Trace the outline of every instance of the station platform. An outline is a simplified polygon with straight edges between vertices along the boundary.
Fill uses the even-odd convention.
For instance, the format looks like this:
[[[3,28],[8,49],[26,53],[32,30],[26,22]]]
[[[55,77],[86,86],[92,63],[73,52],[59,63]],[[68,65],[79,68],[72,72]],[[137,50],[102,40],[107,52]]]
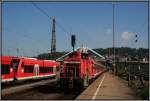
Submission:
[[[76,98],[76,100],[84,100],[88,99],[92,100],[109,99],[118,100],[116,99],[121,100],[136,100],[140,99],[131,88],[128,87],[128,82],[108,72],[106,72],[104,73],[93,82],[89,87]]]

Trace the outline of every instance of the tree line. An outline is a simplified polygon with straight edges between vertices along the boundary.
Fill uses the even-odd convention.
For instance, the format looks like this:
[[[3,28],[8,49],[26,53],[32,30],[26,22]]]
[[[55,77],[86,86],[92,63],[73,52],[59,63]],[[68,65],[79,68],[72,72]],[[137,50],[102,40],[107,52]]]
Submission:
[[[115,55],[120,58],[124,58],[125,57],[129,58],[134,61],[138,60],[136,59],[141,59],[145,58],[149,59],[149,49],[145,48],[138,48],[140,49],[125,47],[116,47],[115,49]],[[36,56],[36,58],[41,59],[47,59],[54,60],[66,54],[67,53],[69,52],[57,52],[55,53],[43,53]],[[111,46],[111,48],[104,48],[106,49],[102,48],[97,48],[92,50],[94,50],[100,54],[104,56],[109,56],[113,55],[114,52],[112,51],[114,50]]]

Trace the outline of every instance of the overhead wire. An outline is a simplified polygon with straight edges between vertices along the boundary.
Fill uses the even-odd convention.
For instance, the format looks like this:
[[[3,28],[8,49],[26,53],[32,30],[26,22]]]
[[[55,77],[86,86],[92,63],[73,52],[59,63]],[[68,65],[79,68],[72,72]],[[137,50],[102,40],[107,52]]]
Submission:
[[[60,28],[62,29],[62,31],[66,32],[64,33],[69,33],[71,36],[71,32],[67,31],[61,24],[56,21],[56,25]]]
[[[70,35],[71,36],[72,35],[71,32],[65,29],[64,26],[61,25],[58,21],[57,19],[55,22],[56,26],[57,26],[64,32]],[[52,20],[53,18],[49,16],[50,15],[41,8],[33,2],[32,1],[33,6],[40,11],[46,16]],[[74,32],[74,34],[75,34],[75,33]]]
[[[43,14],[52,20],[53,18],[49,16],[49,14],[41,8],[39,6],[33,2],[32,1],[33,6],[43,13]],[[55,25],[62,29],[62,31],[66,32],[64,33],[69,33],[71,36],[71,33],[64,28],[60,23],[59,24],[57,20],[55,23],[57,24]]]
[[[145,26],[147,23],[148,22],[147,19],[138,27],[136,32],[140,32],[138,31],[141,30],[141,27]],[[135,30],[135,27],[134,28]]]
[[[147,28],[143,28],[148,23],[146,21],[143,23],[142,26],[139,27],[139,29],[137,29],[137,31],[134,33],[135,34],[135,37],[138,37],[138,38],[141,37],[143,35],[143,33],[145,33],[146,30],[149,30]],[[141,30],[142,29],[142,30]],[[144,29],[144,30],[143,29]],[[143,31],[142,30],[143,30]],[[142,31],[142,32],[141,32]]]
[[[32,1],[31,4],[32,2],[33,6],[43,13],[44,15],[51,19],[52,19],[48,14],[47,12],[46,12],[38,6]]]
[[[16,49],[18,50],[19,48],[19,54],[22,55],[23,55],[28,52],[31,51],[33,52],[38,51],[36,50],[30,50],[32,49],[28,50],[24,49],[20,47],[17,46],[19,46],[18,43],[20,43],[20,41],[16,40],[18,41],[14,40],[17,42],[15,42],[17,47],[13,48],[11,48],[7,49],[8,56],[13,50],[16,54]],[[22,36],[21,40],[22,42],[22,39],[27,39],[25,38],[30,39],[34,42],[32,42],[30,43],[35,45],[34,46],[40,45],[41,44],[42,45],[43,40],[39,40],[38,38],[38,40],[34,40],[33,37],[29,36],[32,34],[30,33],[25,33],[27,34],[22,34]],[[19,31],[20,32],[12,30],[11,31],[8,27],[7,30],[8,31],[11,33],[23,33]],[[20,52],[21,50],[23,53]],[[46,41],[45,39],[44,41]],[[19,39],[20,39],[20,38],[19,37]],[[36,44],[37,43],[39,44]],[[36,52],[36,53],[37,53],[38,52]],[[17,49],[17,48],[18,48],[18,49]]]
[[[148,23],[147,18],[143,23],[136,28],[135,26],[133,29],[137,30],[133,33],[136,35],[140,36],[140,32],[141,30],[147,23],[147,21]]]

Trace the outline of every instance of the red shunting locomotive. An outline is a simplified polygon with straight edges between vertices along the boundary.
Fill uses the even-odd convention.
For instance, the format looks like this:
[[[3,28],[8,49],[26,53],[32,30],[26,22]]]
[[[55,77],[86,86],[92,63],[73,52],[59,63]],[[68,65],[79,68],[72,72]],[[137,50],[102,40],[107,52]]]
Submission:
[[[82,88],[86,88],[92,81],[93,83],[93,80],[103,72],[105,71],[104,66],[97,63],[89,56],[91,55],[85,52],[83,52],[79,50],[78,50],[76,51],[75,51],[71,53],[64,59],[64,63],[63,72],[61,74],[60,79],[60,83],[61,89],[65,91],[68,90],[72,89],[81,90]]]

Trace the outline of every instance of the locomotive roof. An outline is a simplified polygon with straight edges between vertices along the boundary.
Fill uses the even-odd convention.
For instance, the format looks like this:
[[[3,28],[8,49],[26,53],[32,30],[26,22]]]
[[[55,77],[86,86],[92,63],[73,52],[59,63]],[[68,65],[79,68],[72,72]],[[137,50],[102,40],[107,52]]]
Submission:
[[[42,60],[45,61],[55,62],[57,61],[51,60]]]
[[[95,56],[100,57],[101,60],[105,60],[105,57],[104,57],[100,54],[95,51],[94,50],[87,47],[79,47],[75,49],[75,52],[78,51],[80,51],[82,54],[82,52],[91,54],[92,52],[94,56],[95,55],[97,55]],[[74,51],[71,51],[66,54],[56,59],[56,61],[63,61],[65,57],[66,57],[70,54],[73,53]]]

